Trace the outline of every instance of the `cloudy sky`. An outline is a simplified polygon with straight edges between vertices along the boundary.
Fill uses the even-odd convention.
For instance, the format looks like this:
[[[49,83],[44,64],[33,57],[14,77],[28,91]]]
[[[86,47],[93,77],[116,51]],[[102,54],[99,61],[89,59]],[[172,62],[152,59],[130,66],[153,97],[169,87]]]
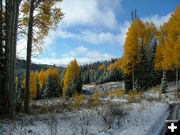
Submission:
[[[43,52],[37,57],[35,57],[31,60],[36,63],[52,64],[61,65],[66,65],[73,59],[77,59],[79,64],[83,64],[93,62],[99,60],[106,60],[119,57],[123,55],[123,50],[124,42],[128,28],[130,24],[131,18],[131,11],[137,8],[137,13],[140,18],[146,21],[153,21],[157,27],[166,22],[177,5],[180,4],[180,0],[64,0],[57,6],[61,7],[65,15],[63,19],[59,24],[55,31],[50,31],[48,36],[45,40],[43,47]],[[20,51],[22,48],[22,46],[18,47],[19,54],[24,51]]]

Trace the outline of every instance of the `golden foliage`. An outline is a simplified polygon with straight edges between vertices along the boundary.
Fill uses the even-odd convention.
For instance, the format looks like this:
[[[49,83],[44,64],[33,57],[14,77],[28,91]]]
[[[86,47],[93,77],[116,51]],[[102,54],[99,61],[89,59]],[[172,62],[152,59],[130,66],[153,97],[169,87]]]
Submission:
[[[166,49],[165,47],[164,61],[164,65],[163,65],[166,70],[175,68],[179,68],[180,67],[179,64],[178,59],[180,59],[178,56],[180,53],[180,49],[178,49],[179,44],[180,40],[179,42],[180,34],[180,4],[176,9],[174,13],[173,12],[169,20],[166,25],[167,33],[167,39],[165,45]]]
[[[44,38],[47,36],[50,29],[54,29],[63,17],[63,14],[61,9],[56,7],[56,4],[62,1],[60,0],[44,0],[46,1],[42,1],[36,2],[34,10],[33,32],[33,49],[32,47],[33,52],[37,52],[41,51],[42,47],[40,46]],[[29,20],[30,2],[31,1],[25,0],[20,3],[22,3],[20,7],[20,16],[19,20],[18,25],[20,29],[19,30],[20,36],[24,37],[23,38],[27,36],[27,29]]]
[[[85,98],[85,95],[83,93],[77,94],[79,93],[75,92],[72,97],[72,98],[74,102],[74,104],[73,104],[75,108],[79,108],[84,102]]]
[[[36,71],[35,73],[33,70],[30,74],[30,96],[31,98],[35,98],[37,95],[37,84],[38,74],[40,74]],[[26,82],[25,77],[22,82],[22,87],[25,91],[25,84]]]
[[[174,51],[174,58],[175,68],[180,68],[180,36],[179,36],[175,44]]]
[[[31,72],[30,77],[30,94],[31,98],[35,98],[37,95],[37,82],[38,76],[38,72]]]
[[[165,25],[164,25],[162,26],[161,26],[158,32],[158,45],[156,51],[155,58],[155,62],[154,60],[156,70],[162,70],[163,69],[164,55],[165,43],[165,39],[167,31],[166,32]]]
[[[142,41],[143,41],[145,33],[145,27],[144,23],[140,20],[133,20],[131,24],[129,30],[128,30],[125,42],[124,51],[123,68],[124,73],[129,74],[131,73],[133,68],[140,62],[140,44],[138,44]]]
[[[139,91],[133,90],[132,90],[128,92],[128,101],[129,103],[138,102],[141,100],[143,93]]]
[[[46,85],[46,81],[48,76],[51,75],[55,81],[58,81],[60,79],[59,76],[59,72],[60,72],[58,68],[56,67],[51,67],[53,68],[49,68],[46,70],[41,70],[38,75],[39,82],[40,86],[40,88],[44,88]]]
[[[64,97],[67,93],[67,89],[70,84],[70,83],[74,78],[77,82],[79,78],[80,80],[80,67],[78,65],[76,60],[72,60],[74,61],[71,61],[69,65],[68,65],[64,76],[64,80],[63,85],[64,83],[63,87],[64,86],[63,91],[63,95]]]
[[[91,96],[90,101],[91,106],[95,106],[99,105],[100,101],[101,93],[98,91],[97,91]]]
[[[43,70],[42,69],[39,73],[38,77],[40,86],[41,89],[45,87],[46,80],[48,76],[47,72]]]
[[[115,89],[117,90],[112,90],[107,93],[107,96],[112,97],[120,97],[124,95],[125,94],[125,90]]]
[[[107,70],[111,71],[115,69],[118,70],[122,70],[123,66],[123,57],[121,58],[119,58],[115,63],[111,64],[107,67]]]
[[[102,71],[106,70],[106,66],[103,64],[101,64],[98,68],[98,70],[102,70]]]
[[[59,80],[59,69],[55,67],[51,68],[49,68],[46,72],[46,73],[49,77],[50,74],[56,82],[57,81]]]
[[[180,41],[179,37],[180,33],[180,6],[177,6],[176,11],[173,13],[172,14],[168,22],[162,26],[160,28],[158,36],[159,43],[157,49],[155,63],[155,68],[159,70],[163,70],[162,69],[166,70],[170,70],[175,68],[179,68],[180,66],[180,49],[179,45]]]
[[[37,72],[32,71],[30,74],[30,97],[32,98],[36,98],[37,94],[37,83],[39,83],[40,89],[40,90],[45,88],[46,84],[47,77],[50,75],[52,76],[55,81],[59,81],[59,69],[55,67],[51,67],[53,68],[50,68],[46,70],[41,70],[40,72],[36,71]],[[25,89],[25,81],[26,83],[25,77],[22,82],[22,88]]]

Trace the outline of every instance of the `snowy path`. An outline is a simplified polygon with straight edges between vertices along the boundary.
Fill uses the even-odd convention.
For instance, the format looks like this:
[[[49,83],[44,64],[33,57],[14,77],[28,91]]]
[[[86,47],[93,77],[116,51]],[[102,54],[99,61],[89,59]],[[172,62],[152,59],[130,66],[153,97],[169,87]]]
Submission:
[[[168,120],[180,120],[180,104],[179,103],[177,104],[171,104],[170,107],[170,113],[167,119]],[[164,135],[166,130],[164,126],[163,128],[160,135]]]

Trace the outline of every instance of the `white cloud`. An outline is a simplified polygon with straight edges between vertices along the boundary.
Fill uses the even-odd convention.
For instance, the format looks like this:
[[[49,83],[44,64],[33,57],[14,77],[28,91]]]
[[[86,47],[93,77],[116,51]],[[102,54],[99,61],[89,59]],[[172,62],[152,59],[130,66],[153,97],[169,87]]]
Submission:
[[[120,36],[119,41],[121,48],[123,46],[125,42],[126,34],[128,31],[129,26],[130,28],[130,22],[127,21],[122,24],[120,24]]]
[[[59,4],[65,14],[65,16],[63,20],[62,21],[63,25],[67,26],[78,25],[78,24],[82,25],[86,25],[101,26],[112,29],[116,27],[117,23],[117,22],[114,9],[115,10],[118,4],[119,6],[121,1],[122,0],[111,0],[113,1],[105,0],[102,1],[98,0],[65,0]]]
[[[75,40],[84,41],[90,43],[97,44],[101,44],[105,43],[107,45],[116,45],[120,43],[120,34],[116,34],[109,32],[100,32],[87,30],[81,31],[78,33],[71,32],[63,29],[60,26],[57,31],[52,34],[51,37],[55,37],[56,36],[60,38],[67,39],[71,39]],[[47,40],[51,40],[50,38]]]
[[[119,38],[120,38],[119,35],[114,34],[109,32],[97,32],[85,31],[81,33],[81,35],[82,39],[91,43],[98,44],[104,43],[112,45],[113,43],[113,45],[118,44]]]
[[[32,62],[39,64],[47,64],[54,65],[52,64],[61,65],[67,65],[71,60],[76,59],[80,65],[94,62],[98,61],[109,60],[115,56],[113,56],[109,55],[109,54],[96,51],[92,50],[89,49],[83,46],[79,46],[81,47],[78,47],[74,49],[72,49],[67,52],[69,52],[68,54],[64,54],[61,58],[40,58],[42,59],[38,58],[34,58],[33,57]]]
[[[167,22],[169,19],[171,15],[171,13],[168,14],[164,16],[159,16],[158,14],[148,17],[143,18],[144,21],[152,22],[158,27],[161,25],[163,25],[163,23]]]

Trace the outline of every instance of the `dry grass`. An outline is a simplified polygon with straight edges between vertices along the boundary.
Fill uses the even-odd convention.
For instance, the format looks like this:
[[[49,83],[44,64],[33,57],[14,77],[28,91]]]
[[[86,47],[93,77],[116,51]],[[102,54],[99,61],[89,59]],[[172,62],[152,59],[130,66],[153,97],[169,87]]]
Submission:
[[[128,101],[129,103],[140,102],[143,97],[143,92],[141,91],[132,90],[128,92]]]
[[[115,89],[117,90],[112,90],[107,93],[107,96],[112,97],[120,97],[124,95],[125,94],[125,90]]]
[[[102,95],[102,93],[98,91],[97,91],[90,97],[89,102],[91,106],[96,106],[100,104],[100,98]]]
[[[84,103],[85,97],[85,95],[81,93],[80,94],[76,93],[74,94],[73,94],[72,98],[73,102],[73,106],[76,108],[80,108]]]

